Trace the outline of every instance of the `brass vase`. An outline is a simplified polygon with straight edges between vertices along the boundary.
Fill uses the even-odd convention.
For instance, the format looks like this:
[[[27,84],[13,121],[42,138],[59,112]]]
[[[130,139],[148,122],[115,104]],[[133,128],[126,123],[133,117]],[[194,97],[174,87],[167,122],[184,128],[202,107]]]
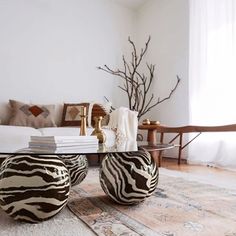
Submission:
[[[95,125],[95,127],[91,135],[96,135],[99,141],[99,143],[105,143],[106,139],[106,136],[104,132],[101,127],[102,116],[98,116],[100,117],[94,117]]]
[[[80,132],[80,136],[86,136],[87,135],[86,126],[86,115],[81,115],[81,123]]]

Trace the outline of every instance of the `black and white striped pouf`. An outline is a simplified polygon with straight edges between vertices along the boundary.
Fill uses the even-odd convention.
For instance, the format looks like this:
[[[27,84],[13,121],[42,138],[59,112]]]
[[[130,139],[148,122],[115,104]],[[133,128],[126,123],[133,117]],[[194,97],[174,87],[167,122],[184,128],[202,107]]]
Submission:
[[[154,192],[158,183],[158,178],[159,174],[158,169],[155,162],[151,156],[146,150],[140,150],[137,152],[107,154],[103,160],[101,164],[100,171],[100,180],[101,186],[105,193],[112,199],[117,203],[126,205],[135,204],[143,200]]]
[[[66,205],[70,190],[70,180],[69,173],[65,165],[57,156],[48,155],[18,155],[16,156],[10,156],[3,161],[0,170],[0,206],[5,212],[16,220],[34,223],[40,222],[48,219],[60,212],[65,205]]]
[[[58,156],[64,163],[66,166],[69,172],[71,180],[71,186],[73,186],[77,185],[83,181],[86,176],[88,172],[88,161],[86,156],[84,155],[61,155],[59,156]]]

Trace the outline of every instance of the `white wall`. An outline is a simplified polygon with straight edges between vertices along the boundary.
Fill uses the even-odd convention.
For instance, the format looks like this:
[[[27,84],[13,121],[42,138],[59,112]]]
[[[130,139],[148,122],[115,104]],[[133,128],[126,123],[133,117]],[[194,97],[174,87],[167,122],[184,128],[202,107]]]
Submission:
[[[163,97],[168,95],[176,80],[176,73],[182,78],[180,85],[172,98],[145,115],[154,120],[160,120],[162,124],[173,125],[188,124],[188,0],[149,0],[141,8],[133,10],[118,4],[114,1],[104,0],[0,0],[0,103],[6,103],[9,98],[40,103],[54,103],[88,101],[94,100],[103,101],[103,95],[107,96],[113,103],[115,107],[126,104],[126,95],[116,87],[119,79],[96,69],[96,67],[105,64],[116,67],[120,67],[122,54],[129,55],[130,46],[127,40],[128,36],[132,37],[138,47],[142,47],[150,34],[152,38],[145,61],[156,64],[156,80],[153,85],[154,94]]]
[[[159,120],[162,124],[172,126],[179,126],[189,124],[188,83],[188,38],[189,32],[188,28],[189,17],[188,0],[149,0],[143,7],[139,9],[137,16],[136,32],[138,37],[139,47],[143,46],[150,34],[151,37],[150,45],[145,60],[148,62],[156,65],[155,76],[156,78],[153,84],[153,92],[156,97],[164,98],[169,95],[170,90],[173,88],[176,82],[176,75],[180,75],[181,81],[176,91],[170,99],[162,103],[148,113],[142,119],[146,117],[152,120]],[[173,149],[163,154],[167,156],[177,157],[177,149]],[[170,141],[174,135],[165,135],[165,142]],[[187,154],[187,149],[184,149],[181,157],[186,158]],[[184,135],[184,142],[188,142],[188,136]],[[178,139],[174,141],[178,144]]]
[[[163,124],[173,126],[188,124],[189,119],[188,114],[188,0],[150,0],[138,11],[136,29],[138,37],[139,47],[143,47],[149,35],[151,36],[150,44],[145,61],[156,65],[155,75],[156,79],[153,84],[153,92],[157,98],[159,96],[162,98],[169,95],[170,90],[174,87],[176,80],[176,75],[180,76],[182,80],[173,97],[155,108],[145,116],[154,120],[158,120]]]
[[[103,72],[96,69],[96,67],[106,64],[116,67],[120,65],[122,53],[127,52],[127,39],[129,35],[133,36],[134,22],[134,12],[131,10],[108,0],[0,0],[0,103],[7,103],[8,99],[12,98],[28,102],[29,101],[39,103],[55,103],[89,101],[93,100],[102,101],[105,95],[116,105],[123,102],[117,99],[117,82],[113,77]]]

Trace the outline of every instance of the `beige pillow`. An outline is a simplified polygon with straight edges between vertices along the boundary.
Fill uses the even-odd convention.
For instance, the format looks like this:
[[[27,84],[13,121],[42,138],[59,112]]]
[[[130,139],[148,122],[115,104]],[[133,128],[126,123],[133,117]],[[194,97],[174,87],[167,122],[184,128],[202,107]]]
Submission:
[[[9,100],[10,105],[12,110],[11,119],[10,117],[9,125],[21,126],[25,126],[37,128],[50,127],[55,127],[56,125],[54,120],[53,117],[55,106],[53,105],[43,105],[27,104],[17,101],[13,100]]]

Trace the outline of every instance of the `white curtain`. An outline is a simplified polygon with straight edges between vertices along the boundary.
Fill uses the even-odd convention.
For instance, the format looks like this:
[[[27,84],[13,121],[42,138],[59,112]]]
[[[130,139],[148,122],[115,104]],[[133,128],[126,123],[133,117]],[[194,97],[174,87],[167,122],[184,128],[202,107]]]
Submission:
[[[236,123],[236,0],[190,0],[190,50],[189,87],[190,109],[190,118],[191,124],[200,125],[223,125]],[[193,163],[202,163],[229,168],[236,169],[236,132],[232,133],[204,133],[189,146],[189,162]]]

